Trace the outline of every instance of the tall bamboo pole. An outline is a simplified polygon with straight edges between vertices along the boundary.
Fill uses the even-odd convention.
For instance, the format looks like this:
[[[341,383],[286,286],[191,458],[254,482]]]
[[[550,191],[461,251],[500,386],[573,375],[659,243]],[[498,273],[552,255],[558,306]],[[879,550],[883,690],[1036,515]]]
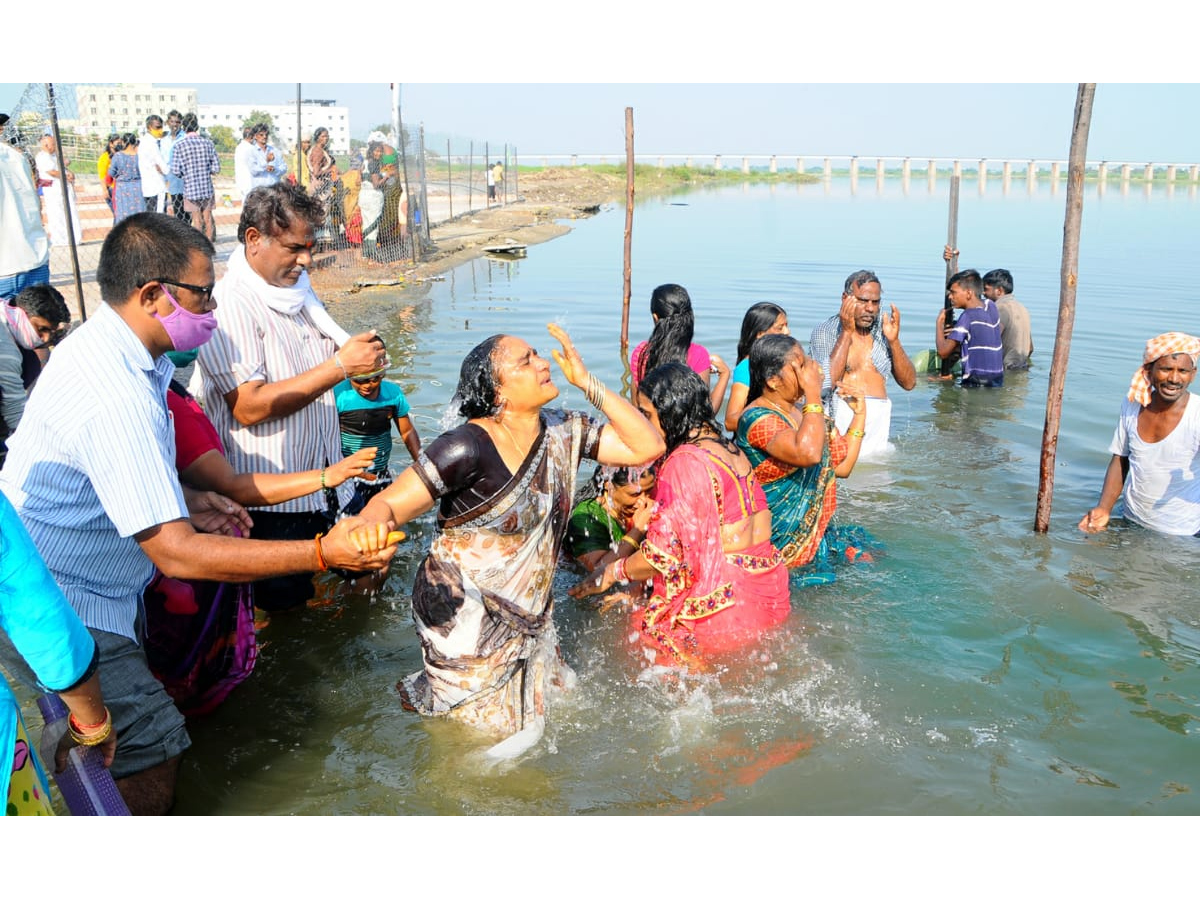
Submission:
[[[622,358],[628,367],[628,334],[631,294],[631,244],[633,217],[634,191],[634,132],[632,107],[626,107],[625,112],[627,182],[627,196],[624,241],[623,300],[620,346]]]
[[[950,186],[947,243],[953,250],[957,250],[957,241],[958,219],[960,188],[960,175],[952,175]],[[956,358],[952,355],[941,361],[940,374],[944,377],[950,377]],[[954,325],[954,316],[953,307],[947,294],[944,298],[945,325]],[[946,261],[946,282],[957,273],[957,258],[951,253],[951,258]]]
[[[1082,215],[1083,191],[1087,144],[1096,84],[1081,83],[1078,87],[1068,165],[1068,176],[1062,258],[1060,274],[1060,299],[1057,328],[1049,380],[1041,456],[1039,487],[1034,528],[1036,533],[1044,533],[1048,530],[1053,491],[1054,470],[1065,378],[1073,326],[1078,273],[1079,241]]]
[[[65,162],[65,154],[61,139],[53,83],[45,83],[52,129],[55,142],[60,174],[59,179],[64,209],[65,225],[67,231],[81,321],[86,322],[86,309],[78,256],[77,241],[83,236],[74,234],[71,212],[71,202],[74,191],[73,184],[67,180],[67,170]]]

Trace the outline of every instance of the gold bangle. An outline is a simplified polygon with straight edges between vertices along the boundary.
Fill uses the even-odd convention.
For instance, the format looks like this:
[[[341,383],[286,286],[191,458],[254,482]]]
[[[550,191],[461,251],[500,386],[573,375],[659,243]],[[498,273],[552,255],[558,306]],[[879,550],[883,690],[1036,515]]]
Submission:
[[[633,538],[629,534],[625,534],[621,539],[622,542],[627,542],[636,550],[640,548],[640,542]]]
[[[850,437],[856,437],[861,439],[865,437],[865,432],[860,429],[851,429],[846,433]]]
[[[321,470],[320,484],[322,489],[327,488],[326,475],[327,467]]]
[[[68,730],[74,742],[81,746],[89,747],[99,745],[108,739],[112,731],[112,720],[110,710],[104,706],[105,718],[99,731],[89,734],[85,734],[77,729],[73,721],[73,716],[68,716]]]
[[[812,414],[824,414],[824,408],[822,404],[818,403],[810,403],[804,405],[801,410],[803,415]]]

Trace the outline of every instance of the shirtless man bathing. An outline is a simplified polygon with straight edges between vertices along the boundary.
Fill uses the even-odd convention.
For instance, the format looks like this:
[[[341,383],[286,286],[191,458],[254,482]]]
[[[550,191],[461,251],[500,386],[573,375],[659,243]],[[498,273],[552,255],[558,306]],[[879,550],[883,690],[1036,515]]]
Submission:
[[[825,371],[821,397],[841,430],[845,431],[853,414],[847,405],[838,401],[836,388],[840,386],[844,393],[867,398],[866,432],[859,458],[887,452],[890,432],[891,402],[887,397],[886,383],[890,375],[903,390],[912,390],[916,383],[915,367],[899,342],[900,314],[894,303],[887,314],[881,314],[881,284],[873,271],[858,270],[846,279],[839,313],[814,328],[810,338],[810,354]]]

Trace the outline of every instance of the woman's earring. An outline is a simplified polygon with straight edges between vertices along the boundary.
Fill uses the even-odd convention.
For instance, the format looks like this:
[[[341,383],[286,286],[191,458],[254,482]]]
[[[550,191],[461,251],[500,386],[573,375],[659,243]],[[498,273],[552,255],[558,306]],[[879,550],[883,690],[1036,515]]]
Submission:
[[[493,414],[493,418],[498,422],[506,406],[507,402],[506,398],[501,397],[497,406]]]

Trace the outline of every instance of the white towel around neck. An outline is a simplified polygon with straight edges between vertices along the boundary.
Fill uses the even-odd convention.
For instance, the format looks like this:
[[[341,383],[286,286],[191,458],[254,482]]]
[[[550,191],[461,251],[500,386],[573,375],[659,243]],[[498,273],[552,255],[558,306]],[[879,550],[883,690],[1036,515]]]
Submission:
[[[290,287],[280,287],[269,284],[250,266],[245,256],[244,248],[240,243],[232,252],[228,260],[228,270],[253,285],[256,292],[271,309],[284,315],[295,316],[303,309],[307,309],[310,318],[316,326],[340,348],[349,340],[350,335],[335,322],[313,290],[307,271],[302,272],[296,284]]]

